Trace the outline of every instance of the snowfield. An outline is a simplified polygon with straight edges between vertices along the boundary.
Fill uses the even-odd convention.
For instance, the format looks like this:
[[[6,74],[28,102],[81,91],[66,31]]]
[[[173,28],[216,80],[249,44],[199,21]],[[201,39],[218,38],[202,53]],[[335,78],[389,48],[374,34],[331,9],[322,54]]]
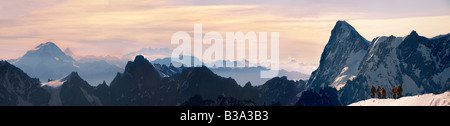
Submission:
[[[41,87],[48,86],[55,88],[57,88],[61,86],[65,81],[66,83],[65,77],[63,78],[58,80],[54,80],[46,83],[41,83]]]
[[[349,106],[450,106],[450,90],[446,92],[441,94],[427,94],[412,96],[403,97],[399,99],[378,99],[374,98],[350,104]]]

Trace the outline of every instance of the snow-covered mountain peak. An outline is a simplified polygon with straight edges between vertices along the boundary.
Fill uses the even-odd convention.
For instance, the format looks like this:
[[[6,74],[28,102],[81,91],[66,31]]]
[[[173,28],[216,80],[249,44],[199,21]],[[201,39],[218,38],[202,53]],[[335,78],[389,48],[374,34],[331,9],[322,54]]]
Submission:
[[[341,29],[347,31],[357,31],[352,27],[354,26],[352,26],[344,20],[340,20],[339,22],[338,20],[334,28],[335,29]]]
[[[100,83],[104,80],[108,81],[112,79],[117,72],[123,71],[123,69],[115,65],[108,63],[104,61],[99,61],[79,62],[73,58],[73,54],[70,48],[66,48],[64,52],[53,42],[40,43],[36,48],[30,50],[24,55],[12,63],[13,64],[20,68],[32,77],[39,78],[43,82],[49,79],[54,80],[54,79],[63,78],[69,74],[73,71],[77,71],[82,76],[90,83],[95,85]]]
[[[356,31],[354,27],[349,24],[345,21],[339,21],[337,22],[336,22],[335,26],[331,32],[330,40],[328,42],[325,48],[325,51],[333,52],[337,50],[347,50],[348,52],[353,51],[357,52],[358,51],[362,49],[367,49],[367,47],[369,47],[370,42],[363,37]]]
[[[51,42],[45,42],[47,43],[42,43],[36,47],[34,48],[38,49],[46,47],[57,47],[55,43]]]
[[[68,56],[69,56],[73,57],[74,55],[70,48],[66,48],[64,51],[64,53]]]
[[[40,78],[40,80],[44,80],[51,79],[60,78],[67,74],[76,69],[75,60],[71,56],[67,56],[61,49],[52,42],[47,42],[39,45],[35,48],[30,50],[23,56],[16,60],[13,64],[17,66],[23,70],[32,77]]]
[[[320,60],[320,65],[318,69],[312,73],[308,83],[310,87],[308,88],[321,87],[334,87],[338,89],[342,88],[348,80],[352,80],[357,73],[360,72],[358,68],[361,62],[362,58],[367,52],[370,42],[363,37],[349,24],[345,21],[338,21],[333,29],[331,33],[330,39],[325,47]]]
[[[33,49],[27,52],[27,54],[41,56],[41,57],[44,56],[62,57],[68,57],[57,45],[52,42],[45,42],[47,43],[42,43]]]
[[[45,42],[47,43],[42,43],[33,49],[28,51],[25,55],[18,60],[18,62],[21,62],[21,60],[28,60],[37,58],[40,59],[53,61],[54,60],[58,61],[59,60],[66,62],[73,62],[73,58],[67,55],[56,45],[52,42]],[[22,63],[26,63],[25,61]]]

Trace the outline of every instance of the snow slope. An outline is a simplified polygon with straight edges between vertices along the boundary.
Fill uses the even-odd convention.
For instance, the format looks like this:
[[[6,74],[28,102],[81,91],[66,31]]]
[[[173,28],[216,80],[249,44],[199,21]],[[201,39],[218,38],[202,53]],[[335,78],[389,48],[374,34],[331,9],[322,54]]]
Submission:
[[[65,81],[66,83],[66,77],[63,78],[58,80],[54,80],[46,83],[41,83],[41,87],[48,86],[55,88],[57,88],[61,86]]]
[[[357,52],[352,52],[348,57],[344,66],[345,66],[340,73],[335,79],[333,83],[329,86],[334,87],[339,91],[342,87],[344,87],[346,83],[348,80],[352,80],[358,74],[359,70],[358,68],[361,62],[361,57],[365,57],[363,56],[365,55],[367,50],[361,50]]]
[[[378,99],[374,98],[350,104],[349,106],[450,106],[450,90],[446,92],[441,94],[436,94],[436,95],[431,93],[422,95],[403,97],[399,99]]]

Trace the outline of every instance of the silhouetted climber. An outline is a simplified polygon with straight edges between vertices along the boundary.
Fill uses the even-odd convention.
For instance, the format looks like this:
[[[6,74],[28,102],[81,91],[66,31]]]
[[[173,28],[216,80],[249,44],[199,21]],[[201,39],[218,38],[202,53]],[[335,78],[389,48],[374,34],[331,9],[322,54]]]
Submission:
[[[370,92],[371,98],[375,98],[375,93],[376,91],[374,86],[372,84]]]
[[[397,91],[398,91],[397,87],[394,86],[392,90],[392,94],[394,99],[396,99]]]
[[[379,98],[383,98],[383,88],[380,87],[379,94],[380,94]]]
[[[398,89],[397,98],[400,98],[402,95],[403,90],[401,85],[398,85]]]
[[[387,91],[383,88],[382,89],[382,98],[385,99],[387,95]]]
[[[381,98],[381,90],[380,86],[377,86],[377,94],[378,98]]]

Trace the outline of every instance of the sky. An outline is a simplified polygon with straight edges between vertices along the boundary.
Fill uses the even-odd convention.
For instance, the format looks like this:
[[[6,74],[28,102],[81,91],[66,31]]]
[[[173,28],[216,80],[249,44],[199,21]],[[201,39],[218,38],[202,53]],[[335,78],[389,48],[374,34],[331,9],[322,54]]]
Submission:
[[[208,0],[15,0],[13,1],[0,1],[0,59],[15,59],[25,54],[29,50],[44,42],[51,41],[63,49],[70,48],[75,55],[82,56],[86,55],[119,57],[147,48],[154,49],[167,48],[171,50],[178,46],[170,44],[171,37],[175,32],[182,31],[189,33],[193,37],[194,24],[202,24],[203,33],[212,32],[218,32],[224,36],[226,32],[279,32],[280,50],[280,67],[290,71],[298,71],[309,74],[317,68],[322,51],[330,36],[332,28],[338,20],[345,20],[349,23],[364,37],[369,41],[378,36],[407,36],[412,30],[416,30],[418,34],[430,38],[442,34],[450,33],[450,0],[435,0],[431,1],[421,0],[343,0],[339,1],[311,0]]]

